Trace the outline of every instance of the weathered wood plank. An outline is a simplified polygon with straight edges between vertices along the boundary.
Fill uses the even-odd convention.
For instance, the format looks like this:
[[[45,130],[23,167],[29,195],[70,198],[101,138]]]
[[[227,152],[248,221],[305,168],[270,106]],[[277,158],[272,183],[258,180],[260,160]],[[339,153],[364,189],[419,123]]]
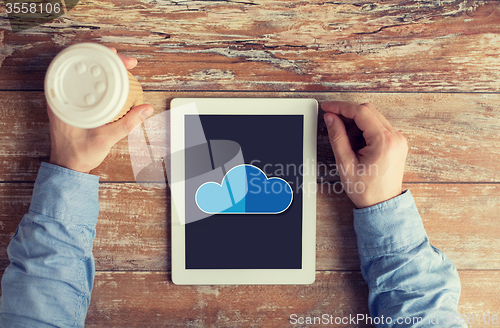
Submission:
[[[411,190],[431,243],[446,253],[459,269],[464,270],[500,269],[500,241],[498,237],[500,233],[500,223],[498,219],[498,211],[500,199],[500,184],[406,184],[405,187]]]
[[[265,327],[290,327],[290,315],[305,316],[319,316],[326,314],[340,317],[358,314],[368,314],[367,303],[367,287],[359,272],[321,272],[316,275],[316,282],[311,285],[281,286],[177,286],[171,283],[170,275],[164,272],[98,272],[85,327],[195,327],[212,328]],[[309,325],[293,325],[297,327],[312,327]],[[342,327],[352,327],[352,325],[338,325]],[[360,325],[356,327],[366,327],[369,325]]]
[[[477,316],[481,314],[482,320],[485,313],[491,315],[496,314],[500,318],[500,298],[498,297],[500,290],[500,271],[459,271],[462,289],[459,307],[458,309],[460,314],[475,314],[475,319],[473,324],[469,324],[469,327],[491,327],[494,322],[485,323],[483,319],[480,323]]]
[[[170,275],[164,272],[97,272],[92,299],[86,322],[86,327],[200,327],[207,328],[270,327],[322,327],[326,325],[292,325],[290,319],[291,314],[304,317],[319,317],[324,314],[335,317],[347,317],[361,314],[368,315],[367,302],[367,288],[360,272],[326,272],[316,273],[316,282],[311,285],[287,286],[176,286],[171,283]],[[468,327],[491,327],[492,324],[478,323],[478,316],[497,314],[500,307],[498,295],[500,291],[500,275],[498,271],[460,271],[462,290],[458,311],[462,315],[475,314],[475,322]],[[334,324],[335,327],[373,327],[361,321],[356,324]]]
[[[500,95],[492,94],[447,94],[337,93],[269,93],[261,92],[227,93],[145,92],[145,101],[152,104],[158,113],[168,109],[171,99],[179,97],[309,97],[317,99],[320,103],[329,100],[341,100],[359,102],[371,102],[408,138],[410,149],[407,160],[404,180],[410,182],[432,182],[436,181],[459,182],[499,182],[498,165],[500,158],[500,146],[497,141],[500,124]],[[42,92],[0,92],[0,98],[4,100],[4,105],[0,110],[0,181],[34,181],[41,161],[48,161],[50,152],[50,140],[47,116]],[[101,181],[135,181],[130,161],[128,143],[125,138],[115,146],[106,160],[93,173],[101,176]],[[320,111],[318,127],[318,149],[319,181],[335,181],[339,178],[335,173],[334,159]]]
[[[20,33],[12,33],[6,15],[0,19],[0,89],[41,90],[46,69],[54,56],[67,45],[89,41],[102,43],[139,58],[140,64],[134,71],[146,90],[201,90],[342,91],[346,90],[399,91],[434,91],[498,92],[500,88],[499,76],[495,68],[499,66],[500,7],[498,1],[406,1],[396,0],[379,2],[351,1],[280,1],[276,0],[248,1],[168,1],[144,0],[140,2],[110,0],[80,2],[72,11],[52,22]]]
[[[407,184],[415,198],[431,243],[446,253],[460,270],[500,270],[500,224],[498,220],[498,209],[500,205],[500,184]],[[97,270],[170,270],[170,199],[168,190],[147,188],[134,184],[103,183],[100,188],[100,212],[94,248]],[[345,194],[338,194],[326,184],[318,185],[316,265],[317,270],[359,270],[359,261],[354,230],[352,224],[352,204]],[[8,263],[6,248],[19,222],[29,206],[32,184],[9,183],[0,185],[0,199],[2,211],[0,215],[0,270],[4,269]]]

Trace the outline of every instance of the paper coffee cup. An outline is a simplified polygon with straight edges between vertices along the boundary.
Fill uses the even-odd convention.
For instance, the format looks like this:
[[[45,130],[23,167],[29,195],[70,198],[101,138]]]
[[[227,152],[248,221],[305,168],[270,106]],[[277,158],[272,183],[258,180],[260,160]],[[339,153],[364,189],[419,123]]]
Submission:
[[[47,71],[45,79],[45,94],[48,104],[54,113],[65,123],[82,128],[94,128],[116,120],[126,114],[130,108],[142,103],[142,89],[136,79],[126,69],[122,61],[113,51],[102,45],[91,43],[81,43],[67,48],[62,51],[54,58]]]
[[[138,105],[143,104],[143,92],[142,88],[140,84],[130,72],[126,72],[128,73],[129,87],[129,91],[127,99],[124,105],[119,113],[115,117],[111,122],[119,119],[123,116],[132,108]]]

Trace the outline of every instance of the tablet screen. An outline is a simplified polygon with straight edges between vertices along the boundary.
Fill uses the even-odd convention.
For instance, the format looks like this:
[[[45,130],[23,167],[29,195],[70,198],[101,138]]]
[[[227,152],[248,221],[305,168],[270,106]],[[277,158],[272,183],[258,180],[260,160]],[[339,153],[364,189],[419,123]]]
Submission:
[[[304,120],[303,115],[204,115],[185,115],[185,144],[189,146],[190,134],[201,123],[207,141],[226,140],[233,141],[240,146],[244,164],[258,168],[270,179],[276,177],[285,180],[291,188],[293,197],[287,208],[283,212],[255,214],[258,210],[252,210],[248,207],[237,214],[214,214],[199,220],[190,221],[189,216],[196,216],[201,209],[194,200],[198,201],[198,191],[205,181],[196,180],[196,183],[186,183],[185,190],[186,201],[185,206],[186,219],[185,232],[185,269],[301,269],[302,257],[303,197],[302,190],[303,179],[300,171],[303,166],[303,130]],[[204,152],[185,153],[185,177],[197,175],[195,166],[188,164],[200,162],[202,156],[211,156],[212,169],[216,169],[217,164],[210,149],[208,154]],[[225,167],[225,174],[232,169]]]

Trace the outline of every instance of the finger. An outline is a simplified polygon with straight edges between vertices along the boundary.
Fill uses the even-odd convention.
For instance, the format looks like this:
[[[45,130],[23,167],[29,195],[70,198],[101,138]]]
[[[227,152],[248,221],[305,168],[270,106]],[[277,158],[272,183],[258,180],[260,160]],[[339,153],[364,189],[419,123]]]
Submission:
[[[120,54],[118,54],[118,55],[124,64],[127,69],[131,69],[135,67],[136,67],[138,62],[136,58],[127,56]]]
[[[47,113],[49,118],[49,122],[53,127],[59,125],[63,124],[66,125],[53,111],[47,103]]]
[[[375,115],[384,126],[387,130],[391,131],[395,130],[394,128],[389,122],[380,112],[380,111],[375,108],[372,104],[368,103],[361,104],[363,107],[363,105],[368,107]]]
[[[338,115],[331,113],[327,113],[324,115],[324,119],[327,126],[330,144],[331,144],[337,164],[338,165],[347,165],[351,163],[357,163],[357,159],[355,154],[351,146],[344,124]]]
[[[136,126],[140,124],[146,119],[153,114],[154,110],[152,106],[147,104],[143,104],[135,107],[131,109],[128,113],[117,121],[100,127],[98,133],[103,134],[103,138],[113,144],[113,145],[128,135]]]
[[[329,112],[349,118],[353,119],[356,124],[363,133],[364,139],[369,139],[376,135],[378,135],[386,129],[385,127],[371,110],[369,107],[363,105],[359,105],[355,103],[347,102],[327,102],[322,104],[322,109],[327,112]],[[369,140],[366,140],[368,144]]]
[[[120,58],[124,64],[127,69],[131,69],[135,67],[136,66],[138,62],[136,58],[127,56],[126,55],[118,54],[116,48],[112,47],[107,47],[111,50],[120,57]]]

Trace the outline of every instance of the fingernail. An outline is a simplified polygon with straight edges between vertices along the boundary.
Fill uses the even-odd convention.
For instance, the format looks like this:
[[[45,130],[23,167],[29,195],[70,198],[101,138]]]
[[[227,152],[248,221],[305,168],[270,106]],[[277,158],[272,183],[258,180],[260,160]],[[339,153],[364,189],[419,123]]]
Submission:
[[[143,120],[147,119],[149,117],[153,114],[154,110],[154,108],[150,107],[149,107],[145,109],[141,112],[141,116]]]
[[[123,55],[124,58],[130,61],[131,61],[132,64],[135,65],[138,63],[138,60],[134,57]]]
[[[332,115],[325,114],[324,116],[324,120],[327,127],[328,128],[333,124],[333,120],[334,120],[332,116]]]

